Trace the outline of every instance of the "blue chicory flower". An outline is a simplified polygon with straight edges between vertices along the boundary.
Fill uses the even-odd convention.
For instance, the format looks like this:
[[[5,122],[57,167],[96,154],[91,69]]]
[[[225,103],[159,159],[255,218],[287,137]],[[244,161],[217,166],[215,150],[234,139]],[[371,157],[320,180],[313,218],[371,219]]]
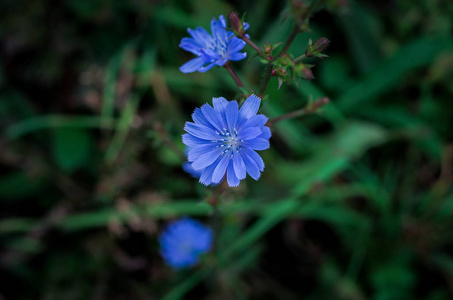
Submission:
[[[180,269],[194,266],[199,261],[200,255],[206,253],[211,249],[213,237],[212,230],[208,227],[197,221],[189,218],[183,218],[169,224],[159,238],[159,241],[161,249],[161,254],[168,265],[169,265],[175,269]]]
[[[227,173],[228,186],[234,187],[239,185],[240,181],[245,178],[247,172],[253,179],[258,180],[264,168],[264,163],[262,159],[254,150],[264,150],[269,148],[269,140],[271,133],[269,127],[265,126],[268,118],[263,115],[257,115],[261,99],[254,95],[250,95],[239,110],[238,101],[227,101],[224,97],[213,98],[213,108],[208,103],[196,109],[192,115],[194,122],[186,122],[184,129],[187,133],[182,136],[183,142],[188,148],[188,160],[191,164],[193,169],[202,171],[200,182],[206,185],[219,183]]]
[[[191,164],[192,163],[186,162],[182,165],[183,170],[189,174],[193,177],[196,178],[200,178],[201,175],[203,170],[194,170]]]
[[[234,33],[226,30],[227,25],[224,16],[220,14],[218,22],[215,18],[211,21],[211,35],[203,28],[199,27],[194,30],[188,29],[189,34],[193,37],[188,38],[188,37],[183,38],[179,46],[185,50],[198,56],[180,67],[180,70],[184,73],[189,73],[197,71],[202,72],[206,72],[216,65],[222,66],[228,61],[238,61],[244,59],[248,55],[244,52],[239,52],[245,47],[246,43],[240,39],[234,36]],[[244,22],[244,28],[245,30],[249,28],[248,24]]]

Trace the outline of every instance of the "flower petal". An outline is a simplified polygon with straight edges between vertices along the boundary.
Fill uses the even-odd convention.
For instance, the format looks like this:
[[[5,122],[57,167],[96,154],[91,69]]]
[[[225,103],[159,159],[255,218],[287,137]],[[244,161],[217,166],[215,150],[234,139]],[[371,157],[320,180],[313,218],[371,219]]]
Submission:
[[[270,145],[269,141],[261,138],[253,138],[255,139],[246,140],[244,143],[245,146],[250,148],[254,150],[265,150],[269,148],[270,146]]]
[[[206,153],[210,152],[216,149],[217,145],[216,143],[211,143],[209,144],[205,144],[194,147],[189,150],[187,154],[188,160],[190,162],[192,162],[196,160],[202,155]]]
[[[186,131],[196,137],[206,140],[210,140],[210,141],[214,140],[216,141],[221,139],[221,136],[215,133],[215,131],[205,126],[198,124],[190,122],[186,122],[184,129]]]
[[[199,72],[203,73],[213,68],[216,64],[215,63],[211,63],[205,66],[200,67],[198,70]]]
[[[233,100],[228,103],[226,108],[225,110],[225,114],[227,122],[230,132],[234,132],[233,131],[236,125],[236,123],[238,116],[238,105],[237,101]]]
[[[207,127],[213,130],[216,130],[216,126],[215,128],[207,119],[200,108],[196,108],[193,113],[192,116],[192,118],[196,124],[199,124]]]
[[[263,133],[259,127],[249,127],[241,130],[240,129],[239,135],[238,133],[237,139],[242,140],[251,140],[256,138],[257,137]]]
[[[203,184],[207,186],[208,185],[211,183],[212,183],[212,176],[214,171],[217,166],[219,161],[220,161],[221,157],[219,157],[216,161],[202,171],[199,181]]]
[[[240,181],[237,177],[234,170],[233,163],[231,160],[228,166],[227,174],[227,178],[228,184],[230,187],[235,187],[239,185]]]
[[[194,30],[190,29],[188,29],[189,34],[199,43],[201,44],[201,42],[204,46],[209,45],[213,43],[213,39],[211,35],[203,28],[202,27],[198,27]]]
[[[190,73],[196,71],[200,68],[201,68],[204,63],[203,59],[199,58],[195,58],[191,60],[184,64],[180,67],[180,71],[184,73]]]
[[[201,54],[203,58],[206,62],[212,62],[220,58],[221,58],[220,54],[210,49],[203,48],[205,49],[201,49]]]
[[[201,108],[202,113],[212,126],[220,132],[222,132],[225,127],[224,121],[223,120],[220,114],[212,107],[208,104],[204,104]]]
[[[251,118],[253,116],[257,113],[260,106],[261,100],[260,98],[254,95],[250,95],[246,100],[239,111],[239,115],[244,118],[247,119]]]
[[[213,236],[212,230],[208,228],[207,227],[204,231],[198,230],[197,229],[197,234],[193,235],[194,238],[196,238],[196,243],[194,243],[194,249],[195,249],[200,253],[205,252],[210,250],[212,244]]]
[[[228,60],[233,61],[238,61],[243,59],[247,57],[247,53],[245,52],[236,52],[234,53],[228,53]]]
[[[260,170],[254,160],[244,152],[242,151],[240,151],[241,156],[245,164],[247,173],[255,180],[258,180],[261,174]]]
[[[219,18],[219,25],[222,26],[220,27],[225,29],[227,28],[227,24],[225,19],[223,15],[220,15]]]
[[[259,154],[247,147],[243,147],[242,146],[241,151],[253,160],[261,172],[262,171],[264,170],[264,163],[262,159]]]
[[[258,138],[262,138],[266,140],[270,140],[268,139],[272,136],[270,128],[266,126],[262,126],[264,127],[261,127],[262,134],[258,136]]]
[[[182,140],[185,145],[189,147],[194,147],[205,144],[214,144],[209,140],[201,139],[196,137],[191,134],[183,134],[182,136]]]
[[[183,170],[189,174],[193,177],[195,178],[199,178],[201,175],[202,174],[202,170],[196,170],[192,167],[190,162],[185,162],[182,166]]]
[[[212,19],[211,24],[211,32],[213,37],[216,41],[217,42],[223,42],[221,41],[227,42],[227,36],[226,25],[224,17],[222,15],[220,16],[219,17],[219,21],[216,21],[216,18]]]
[[[215,63],[216,65],[221,66],[225,65],[225,63],[229,60],[225,57],[221,57],[219,58],[215,61]]]
[[[182,39],[180,45],[178,46],[185,50],[191,52],[196,55],[198,56],[201,54],[201,50],[202,46],[197,43],[197,41],[192,38],[187,38],[187,37]]]
[[[242,40],[236,37],[234,37],[230,39],[230,41],[228,45],[227,52],[231,54],[241,51],[245,46],[247,44]]]
[[[192,163],[192,167],[196,170],[199,170],[207,167],[214,163],[220,155],[220,154],[222,150],[220,147],[201,155]]]
[[[235,173],[237,178],[240,180],[244,179],[246,176],[246,167],[244,162],[241,156],[238,152],[235,152],[233,155],[233,160],[232,158],[234,171]]]
[[[221,159],[219,163],[217,165],[213,173],[212,178],[212,183],[219,183],[225,175],[226,169],[230,160],[230,152],[228,152],[223,154]]]
[[[228,103],[228,101],[223,97],[212,98],[214,108],[216,111],[222,114],[224,111]]]
[[[242,127],[244,129],[248,127],[261,127],[265,125],[268,120],[269,119],[265,116],[260,114],[261,115],[255,115],[249,118]]]

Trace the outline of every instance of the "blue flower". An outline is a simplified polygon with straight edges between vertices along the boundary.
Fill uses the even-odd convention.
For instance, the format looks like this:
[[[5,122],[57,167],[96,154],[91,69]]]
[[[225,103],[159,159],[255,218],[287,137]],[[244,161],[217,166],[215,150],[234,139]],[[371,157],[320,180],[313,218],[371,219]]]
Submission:
[[[180,70],[184,73],[189,73],[197,71],[202,72],[206,72],[207,71],[216,65],[222,66],[228,61],[238,61],[244,59],[248,55],[244,52],[239,52],[245,47],[246,43],[233,35],[235,34],[226,30],[227,25],[224,17],[220,14],[218,22],[215,18],[211,21],[211,35],[203,28],[199,27],[194,30],[188,29],[189,34],[193,37],[189,38],[183,38],[179,46],[185,50],[198,56],[180,67]],[[248,29],[249,25],[244,22],[244,30]]]
[[[196,178],[200,178],[201,174],[202,174],[202,170],[194,170],[191,164],[192,163],[186,162],[182,165],[183,170],[189,174],[193,177]]]
[[[189,218],[184,218],[170,223],[161,235],[159,239],[161,250],[161,254],[167,263],[172,267],[176,269],[180,269],[193,266],[198,262],[200,255],[208,252],[211,248],[213,237],[212,230],[199,222]]]
[[[186,122],[184,129],[189,133],[182,135],[183,143],[189,148],[188,155],[188,161],[192,163],[192,169],[201,170],[200,182],[206,185],[219,183],[227,173],[227,182],[231,187],[238,186],[240,181],[245,178],[247,172],[253,179],[257,180],[264,169],[264,162],[254,150],[264,150],[269,148],[269,140],[271,133],[269,127],[265,126],[268,118],[263,115],[256,115],[262,100],[254,95],[250,95],[239,110],[237,101],[227,101],[224,97],[213,98],[213,108],[207,103],[200,108],[196,108],[192,116],[194,122]]]

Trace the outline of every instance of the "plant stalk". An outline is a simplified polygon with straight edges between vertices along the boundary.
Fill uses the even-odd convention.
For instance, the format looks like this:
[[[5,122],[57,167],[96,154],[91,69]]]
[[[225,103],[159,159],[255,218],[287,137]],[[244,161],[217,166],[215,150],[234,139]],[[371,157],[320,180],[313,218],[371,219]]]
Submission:
[[[230,61],[227,61],[224,66],[224,67],[228,72],[238,86],[239,87],[244,87],[244,85],[240,79],[237,75],[232,68],[230,64]]]

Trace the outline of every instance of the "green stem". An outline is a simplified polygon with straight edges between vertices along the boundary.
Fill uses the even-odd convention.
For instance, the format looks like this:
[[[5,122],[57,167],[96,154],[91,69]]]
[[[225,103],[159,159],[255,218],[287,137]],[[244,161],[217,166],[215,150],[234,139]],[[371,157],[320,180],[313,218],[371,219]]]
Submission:
[[[274,64],[272,63],[287,52],[290,46],[299,32],[301,32],[299,22],[297,22],[294,26],[282,49],[278,52],[276,56],[275,56],[270,59],[266,68],[264,76],[260,86],[259,93],[259,97],[261,98],[263,97],[269,83],[270,79],[272,76],[272,72]]]
[[[273,62],[286,53],[294,40],[298,33],[301,32],[299,22],[295,22],[297,23],[294,25],[292,30],[283,47],[278,53],[276,56],[272,57],[271,61],[269,62]]]
[[[264,59],[269,60],[269,59],[261,49],[254,43],[251,40],[244,36],[236,36],[241,39],[245,42],[251,47],[260,55],[264,58]]]
[[[298,110],[270,119],[266,124],[266,126],[271,127],[276,123],[285,120],[310,114],[315,112],[322,107],[329,103],[329,99],[326,97],[317,100],[303,109]]]
[[[261,98],[263,97],[268,85],[270,80],[272,76],[273,65],[270,61],[267,65],[262,82],[261,83],[259,91],[259,97]]]
[[[293,63],[296,64],[300,62],[306,58],[306,56],[307,55],[303,54],[302,55],[298,57],[295,59],[294,59]]]

